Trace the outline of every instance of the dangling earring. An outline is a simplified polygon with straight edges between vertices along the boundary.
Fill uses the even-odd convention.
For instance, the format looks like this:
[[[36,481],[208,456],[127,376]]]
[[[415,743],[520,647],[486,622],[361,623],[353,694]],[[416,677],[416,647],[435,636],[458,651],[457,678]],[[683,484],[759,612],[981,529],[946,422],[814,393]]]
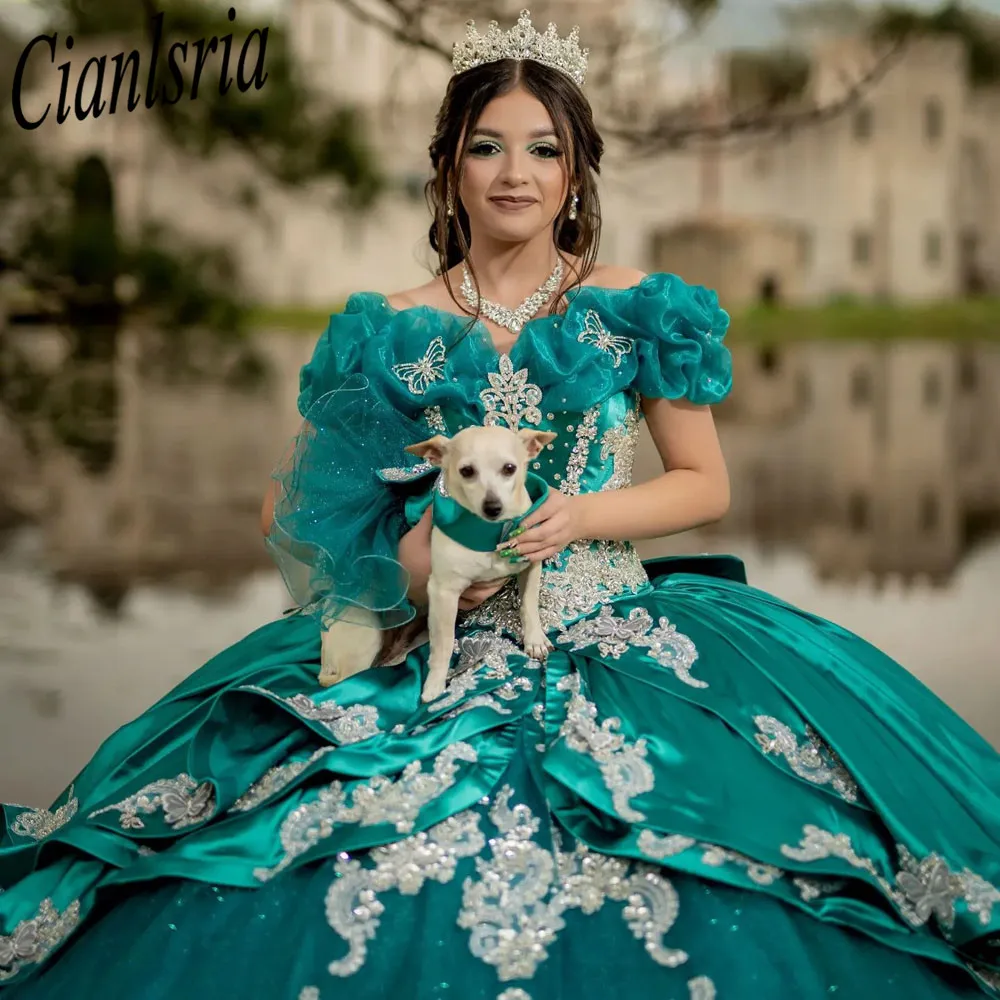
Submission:
[[[577,219],[577,209],[579,202],[579,198],[578,194],[574,193],[568,215],[568,219],[572,221]]]
[[[454,208],[452,196],[451,192],[449,187],[446,202],[446,211],[448,217],[454,217]]]

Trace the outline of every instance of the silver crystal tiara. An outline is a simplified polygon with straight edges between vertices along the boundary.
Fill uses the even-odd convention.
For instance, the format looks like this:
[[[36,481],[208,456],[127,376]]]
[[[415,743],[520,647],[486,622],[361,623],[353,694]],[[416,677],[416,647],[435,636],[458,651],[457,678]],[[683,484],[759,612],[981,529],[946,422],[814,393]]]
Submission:
[[[582,87],[586,76],[589,49],[581,49],[579,43],[579,29],[576,25],[565,39],[558,38],[556,24],[549,23],[544,34],[538,32],[531,23],[529,10],[522,10],[515,26],[509,32],[502,32],[495,20],[490,22],[485,35],[477,32],[474,21],[467,22],[467,36],[463,41],[455,43],[453,50],[453,68],[456,74],[481,65],[507,59],[532,60],[565,73]]]

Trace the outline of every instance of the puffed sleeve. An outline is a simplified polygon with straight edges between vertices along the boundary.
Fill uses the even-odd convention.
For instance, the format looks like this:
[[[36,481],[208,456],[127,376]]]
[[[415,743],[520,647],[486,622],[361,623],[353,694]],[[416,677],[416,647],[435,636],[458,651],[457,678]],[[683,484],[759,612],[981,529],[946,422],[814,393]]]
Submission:
[[[645,277],[634,290],[629,303],[629,322],[635,341],[637,356],[636,390],[647,398],[686,398],[696,405],[708,405],[721,402],[729,394],[732,384],[732,358],[725,341],[731,317],[721,307],[716,293],[704,287],[688,284],[674,274],[658,273]]]
[[[364,350],[374,331],[371,319],[366,313],[355,306],[355,299],[350,299],[344,312],[332,315],[325,330],[316,343],[311,359],[301,368],[299,382],[298,411],[304,417],[319,398],[341,385],[347,377],[360,371]]]
[[[345,313],[334,315],[301,373],[298,406],[304,423],[271,477],[275,480],[275,510],[267,545],[295,602],[326,625],[339,618],[389,628],[408,622],[416,613],[407,598],[409,575],[397,558],[399,541],[408,528],[405,495],[384,475],[387,468],[403,465],[405,447],[426,437],[426,432],[380,397],[367,374],[370,365],[381,363],[376,351],[369,356],[368,347],[378,334],[369,317],[348,307]]]

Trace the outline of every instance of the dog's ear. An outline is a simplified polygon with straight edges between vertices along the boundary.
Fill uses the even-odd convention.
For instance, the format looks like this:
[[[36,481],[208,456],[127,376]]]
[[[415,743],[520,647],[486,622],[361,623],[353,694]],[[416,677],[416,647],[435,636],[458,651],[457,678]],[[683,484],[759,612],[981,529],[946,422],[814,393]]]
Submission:
[[[434,465],[439,467],[443,462],[450,439],[442,435],[437,435],[429,439],[419,443],[405,447],[405,452],[424,459]]]
[[[518,435],[526,447],[529,458],[533,458],[538,455],[547,444],[554,440],[557,436],[556,432],[541,431],[529,429],[523,429],[518,432]]]

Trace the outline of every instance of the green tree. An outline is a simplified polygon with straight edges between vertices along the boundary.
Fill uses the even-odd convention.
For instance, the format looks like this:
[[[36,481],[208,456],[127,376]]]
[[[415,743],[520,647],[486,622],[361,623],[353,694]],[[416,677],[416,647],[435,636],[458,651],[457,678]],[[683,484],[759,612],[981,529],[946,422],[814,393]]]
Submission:
[[[890,4],[881,9],[871,22],[871,30],[877,38],[906,39],[917,37],[949,36],[960,39],[966,48],[970,83],[976,87],[1000,86],[1000,18],[974,12],[962,3],[948,2],[935,11],[925,12],[903,5]]]
[[[69,449],[91,475],[103,475],[114,466],[118,430],[117,365],[124,330],[141,327],[144,332],[142,364],[146,374],[164,379],[206,378],[252,387],[267,373],[247,334],[247,299],[239,294],[239,270],[224,247],[192,243],[160,221],[150,221],[133,240],[123,237],[116,217],[114,180],[105,162],[92,155],[75,164],[52,164],[36,135],[17,128],[8,103],[0,119],[0,405],[36,455],[52,447]],[[202,85],[197,98],[135,111],[152,116],[161,134],[175,148],[203,160],[234,147],[253,160],[261,175],[291,189],[321,178],[339,180],[337,204],[345,212],[365,212],[376,200],[384,187],[359,116],[350,108],[334,107],[312,95],[298,75],[284,31],[257,16],[252,24],[266,35],[265,86],[242,93],[235,85],[221,96],[216,85]],[[162,13],[166,41],[234,35],[234,51],[239,52],[241,27],[227,20],[226,8],[205,0],[170,0],[154,6],[151,0],[44,0],[52,30],[83,38],[108,36],[147,53],[155,18]],[[54,370],[37,363],[20,317],[61,330],[66,343],[65,355]],[[0,31],[0,83],[8,94],[23,41]],[[159,79],[169,79],[166,43],[160,49]],[[184,66],[184,94],[190,94],[193,59]],[[248,212],[254,201],[240,192]]]

